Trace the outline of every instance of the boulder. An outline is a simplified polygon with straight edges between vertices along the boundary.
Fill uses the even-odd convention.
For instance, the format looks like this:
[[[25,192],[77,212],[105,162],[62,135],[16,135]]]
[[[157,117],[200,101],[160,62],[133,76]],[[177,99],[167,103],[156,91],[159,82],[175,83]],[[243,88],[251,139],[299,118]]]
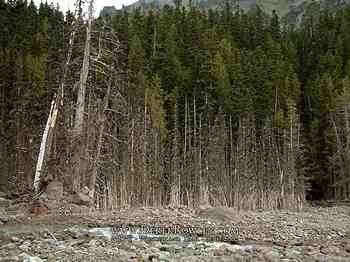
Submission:
[[[83,194],[88,195],[89,195],[90,191],[88,187],[86,185],[81,191]]]
[[[63,183],[59,181],[55,180],[48,184],[48,185],[45,192],[49,200],[61,200],[63,197]]]
[[[0,207],[4,207],[5,208],[10,206],[11,202],[10,200],[0,197]]]
[[[74,194],[72,201],[74,204],[87,206],[91,206],[93,201],[92,200],[89,196],[88,194],[85,194],[81,192]]]
[[[37,200],[33,202],[30,209],[30,213],[31,213],[37,216],[43,215],[47,215],[49,210],[47,206],[43,201]]]
[[[84,228],[80,227],[76,225],[74,226],[73,226],[64,230],[64,232],[65,232],[71,236],[71,237],[76,239],[81,238],[88,236],[88,230]]]
[[[213,255],[216,256],[224,256],[225,254],[225,250],[223,249],[216,249],[215,251],[214,249]]]
[[[23,259],[23,262],[42,262],[43,260],[39,257],[35,256],[31,256],[25,253],[23,253],[19,256]]]
[[[102,238],[107,240],[110,241],[112,240],[113,232],[111,228],[93,228],[88,231],[89,236],[91,237],[98,238]]]
[[[215,220],[223,222],[231,221],[236,218],[237,215],[235,211],[232,209],[225,207],[208,207],[204,208],[200,208],[196,210],[196,215],[197,215],[204,218]]]

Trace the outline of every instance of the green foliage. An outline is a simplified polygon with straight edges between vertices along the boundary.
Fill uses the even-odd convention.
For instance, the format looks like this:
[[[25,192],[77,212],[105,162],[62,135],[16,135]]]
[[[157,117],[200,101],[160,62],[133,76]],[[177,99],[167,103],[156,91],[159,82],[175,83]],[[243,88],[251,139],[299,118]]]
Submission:
[[[127,87],[123,92],[133,108],[148,108],[153,128],[159,131],[164,138],[173,129],[176,116],[178,132],[185,134],[184,127],[192,123],[186,132],[197,134],[199,115],[206,128],[222,115],[233,120],[233,129],[239,126],[239,119],[249,115],[254,122],[258,134],[269,123],[273,123],[277,134],[286,128],[290,117],[289,105],[291,101],[296,104],[302,121],[302,136],[306,150],[303,156],[304,170],[321,181],[327,181],[334,149],[335,134],[330,121],[342,104],[349,101],[350,91],[350,4],[337,12],[321,11],[318,3],[311,4],[299,27],[284,25],[271,7],[282,8],[276,1],[270,1],[266,9],[257,9],[249,13],[237,10],[228,4],[222,9],[203,12],[193,5],[189,9],[181,8],[180,1],[176,1],[176,7],[166,6],[159,11],[153,10],[144,13],[140,8],[129,14],[126,10],[117,11],[105,20],[118,37],[125,51],[119,66],[126,71]],[[17,1],[0,1],[0,90],[6,96],[1,106],[3,129],[17,127],[13,124],[19,119],[31,118],[33,126],[40,126],[43,120],[38,117],[47,113],[47,102],[51,99],[58,82],[66,52],[66,44],[73,15],[68,12],[66,17],[58,10],[45,3],[41,3],[39,9],[32,3]],[[20,104],[31,114],[21,116]],[[267,10],[271,17],[262,11]],[[28,110],[30,104],[34,109]]]
[[[27,81],[31,82],[35,85],[35,89],[36,93],[39,97],[44,95],[44,90],[45,70],[45,66],[47,58],[44,54],[40,57],[34,57],[30,54],[28,54],[25,58],[25,66]]]
[[[129,63],[129,67],[133,74],[137,74],[139,72],[143,72],[145,64],[145,52],[140,39],[137,35],[134,35],[132,39],[131,38],[130,49],[128,59]]]
[[[161,81],[158,75],[156,75],[147,81],[145,95],[145,102],[150,111],[152,122],[152,126],[159,131],[164,140],[166,132],[165,123],[164,96],[163,90],[161,88]]]

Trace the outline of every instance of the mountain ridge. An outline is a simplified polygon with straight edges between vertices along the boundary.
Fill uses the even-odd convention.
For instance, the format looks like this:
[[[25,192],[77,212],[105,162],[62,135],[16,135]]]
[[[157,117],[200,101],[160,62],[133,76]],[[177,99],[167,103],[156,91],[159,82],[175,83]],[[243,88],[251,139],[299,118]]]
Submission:
[[[336,10],[342,6],[350,0],[138,0],[136,3],[121,8],[131,12],[139,8],[146,12],[151,9],[159,10],[167,5],[174,7],[176,1],[187,9],[191,4],[204,10],[213,9],[219,9],[224,7],[225,3],[229,2],[234,6],[239,6],[240,9],[247,12],[257,7],[267,14],[271,14],[274,10],[281,18],[290,23],[298,23],[301,21],[303,14],[312,12],[317,14],[318,10],[325,9]],[[111,6],[105,6],[99,16],[113,15],[118,10]]]
[[[332,8],[339,5],[339,3],[348,1],[346,0],[230,0],[180,0],[179,2],[183,6],[188,7],[190,3],[197,6],[202,9],[214,9],[224,7],[225,3],[229,2],[234,5],[238,5],[242,10],[247,11],[257,6],[267,14],[271,14],[274,9],[279,16],[283,17],[289,13],[311,4],[319,4],[320,6],[324,6],[328,8]],[[132,10],[138,8],[142,8],[146,10],[152,8],[160,9],[166,5],[175,6],[175,0],[140,0],[126,7],[127,9]]]

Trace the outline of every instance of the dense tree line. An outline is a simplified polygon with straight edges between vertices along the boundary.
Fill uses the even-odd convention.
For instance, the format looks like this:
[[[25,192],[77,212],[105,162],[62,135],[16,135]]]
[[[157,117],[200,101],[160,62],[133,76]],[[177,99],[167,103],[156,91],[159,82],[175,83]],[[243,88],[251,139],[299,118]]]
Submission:
[[[350,168],[350,128],[349,124],[350,78],[350,5],[336,12],[320,11],[317,16],[306,15],[299,26],[282,24],[276,13],[265,14],[259,9],[246,13],[228,4],[221,10],[202,11],[195,6],[185,9],[178,0],[175,8],[166,6],[160,11],[150,11],[146,13],[139,9],[132,13],[122,10],[112,16],[98,18],[93,23],[91,37],[91,61],[87,83],[84,130],[78,139],[72,134],[79,78],[82,69],[85,38],[83,30],[74,30],[74,23],[81,29],[87,26],[86,21],[72,13],[62,14],[58,8],[42,3],[38,9],[31,1],[0,1],[0,134],[1,184],[19,192],[31,188],[41,138],[51,101],[61,82],[70,42],[72,45],[72,54],[65,81],[65,92],[58,125],[53,135],[53,143],[46,166],[45,172],[64,182],[69,190],[78,190],[70,185],[94,187],[96,204],[108,208],[126,205],[171,205],[207,203],[232,206],[238,208],[273,208],[300,207],[305,199],[304,190],[309,183],[320,188],[325,197],[341,199],[349,198]],[[76,32],[75,42],[70,41],[71,32]]]

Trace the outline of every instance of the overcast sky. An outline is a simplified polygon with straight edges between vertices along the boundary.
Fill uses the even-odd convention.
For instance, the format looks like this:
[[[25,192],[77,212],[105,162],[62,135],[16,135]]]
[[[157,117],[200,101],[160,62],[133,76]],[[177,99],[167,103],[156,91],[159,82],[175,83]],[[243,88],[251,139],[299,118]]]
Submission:
[[[115,6],[117,9],[122,7],[122,5],[128,5],[132,3],[138,1],[136,0],[94,0],[95,4],[96,14],[100,14],[99,13],[104,6]],[[74,8],[74,4],[75,0],[47,0],[48,3],[54,3],[54,4],[58,3],[60,7],[61,10],[66,11],[68,8],[73,10]],[[39,7],[40,2],[45,2],[45,0],[34,0],[35,4]]]

